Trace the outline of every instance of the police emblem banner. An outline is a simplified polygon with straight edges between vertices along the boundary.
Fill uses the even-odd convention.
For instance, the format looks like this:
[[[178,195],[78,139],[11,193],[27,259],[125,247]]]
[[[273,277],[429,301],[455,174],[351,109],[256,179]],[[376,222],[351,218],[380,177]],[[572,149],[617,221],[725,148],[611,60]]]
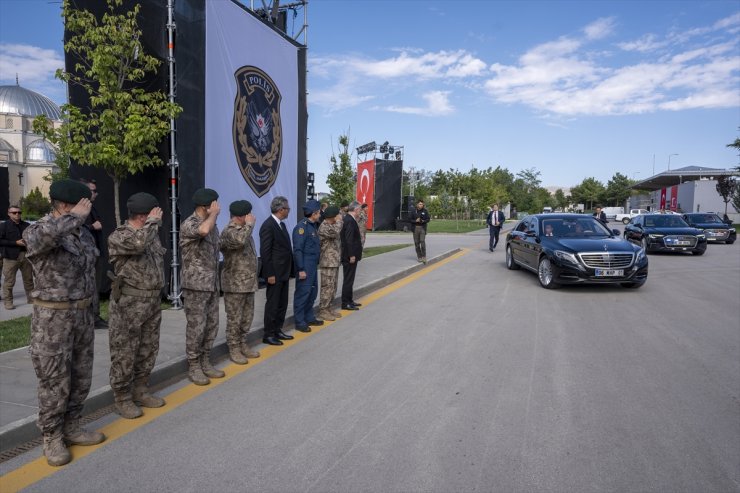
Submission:
[[[205,186],[218,191],[223,211],[233,200],[250,200],[257,220],[256,229],[270,216],[270,200],[280,195],[288,198],[292,208],[296,210],[297,180],[299,98],[298,47],[238,5],[230,1],[208,1],[206,5],[206,76],[205,99]],[[218,228],[223,229],[229,221],[229,215],[222,213],[218,219]],[[295,224],[295,216],[291,215],[286,221],[290,231]],[[258,242],[256,231],[252,237]]]

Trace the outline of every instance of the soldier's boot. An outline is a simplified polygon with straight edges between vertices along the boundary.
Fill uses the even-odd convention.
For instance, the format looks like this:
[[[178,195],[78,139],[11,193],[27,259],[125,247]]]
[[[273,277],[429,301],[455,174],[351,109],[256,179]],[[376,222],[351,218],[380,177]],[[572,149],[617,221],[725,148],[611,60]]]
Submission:
[[[336,316],[335,318],[329,311],[325,310],[320,310],[317,317],[326,321],[332,321],[336,320]]]
[[[342,318],[342,316],[341,312],[337,310],[330,311],[334,317],[338,319],[338,318]]]
[[[225,377],[225,372],[222,371],[213,367],[210,361],[210,357],[209,353],[203,353],[200,358],[201,366],[202,370],[206,377],[213,378],[221,378]]]
[[[48,464],[56,467],[64,465],[71,461],[71,454],[64,442],[61,430],[57,430],[51,433],[43,433],[43,452]]]
[[[135,419],[142,416],[143,414],[142,410],[133,402],[130,394],[120,394],[116,393],[114,396],[114,406],[118,414],[125,419]]]
[[[210,385],[210,380],[204,373],[198,360],[194,360],[189,362],[189,366],[188,377],[194,384],[201,386]]]
[[[8,290],[4,290],[3,295],[3,302],[6,309],[11,310],[15,308],[14,304],[13,303],[13,296],[12,291]]]
[[[248,364],[248,360],[246,356],[242,354],[241,350],[239,346],[234,345],[229,347],[229,356],[230,360],[236,364],[240,365],[244,365]]]
[[[135,383],[133,390],[133,399],[134,403],[142,407],[149,408],[157,408],[162,407],[166,404],[165,400],[157,396],[151,395],[145,383]]]
[[[106,438],[103,433],[96,431],[90,431],[80,426],[79,419],[65,421],[63,431],[64,439],[68,444],[85,446],[98,444],[103,442]]]
[[[246,343],[241,343],[240,345],[241,353],[249,359],[255,359],[260,357],[260,352],[249,347],[250,346]]]

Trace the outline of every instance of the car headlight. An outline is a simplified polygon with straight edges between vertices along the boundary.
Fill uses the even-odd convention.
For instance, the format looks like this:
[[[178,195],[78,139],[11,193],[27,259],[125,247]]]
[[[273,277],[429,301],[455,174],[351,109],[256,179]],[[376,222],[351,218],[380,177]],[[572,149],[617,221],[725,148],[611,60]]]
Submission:
[[[559,259],[571,263],[575,265],[579,265],[577,257],[572,253],[560,250],[555,250],[553,255]]]
[[[704,234],[698,234],[696,235],[698,239],[705,239],[706,237],[706,235]]]
[[[645,250],[641,248],[640,247],[637,251],[636,255],[636,259],[635,263],[637,263],[644,259],[645,257]]]
[[[658,234],[649,234],[648,236],[652,239],[659,239],[664,237],[666,235]]]

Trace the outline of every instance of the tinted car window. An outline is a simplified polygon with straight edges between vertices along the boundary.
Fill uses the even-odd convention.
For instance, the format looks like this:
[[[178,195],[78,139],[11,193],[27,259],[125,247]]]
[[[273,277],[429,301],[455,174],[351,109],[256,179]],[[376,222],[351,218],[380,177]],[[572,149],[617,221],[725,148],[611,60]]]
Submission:
[[[516,231],[523,232],[527,231],[527,225],[529,221],[529,218],[525,218],[516,226]]]

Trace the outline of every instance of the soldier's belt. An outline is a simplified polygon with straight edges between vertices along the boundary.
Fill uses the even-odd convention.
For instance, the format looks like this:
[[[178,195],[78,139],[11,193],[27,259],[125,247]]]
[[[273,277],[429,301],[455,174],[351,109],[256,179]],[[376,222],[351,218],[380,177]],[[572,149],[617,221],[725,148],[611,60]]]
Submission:
[[[36,299],[32,301],[34,305],[46,308],[63,310],[64,309],[84,309],[89,307],[92,303],[92,298],[87,298],[82,300],[60,301],[48,301]]]
[[[138,289],[128,286],[121,286],[121,294],[131,296],[137,297],[152,298],[156,298],[160,296],[160,289],[152,290],[144,290]]]

